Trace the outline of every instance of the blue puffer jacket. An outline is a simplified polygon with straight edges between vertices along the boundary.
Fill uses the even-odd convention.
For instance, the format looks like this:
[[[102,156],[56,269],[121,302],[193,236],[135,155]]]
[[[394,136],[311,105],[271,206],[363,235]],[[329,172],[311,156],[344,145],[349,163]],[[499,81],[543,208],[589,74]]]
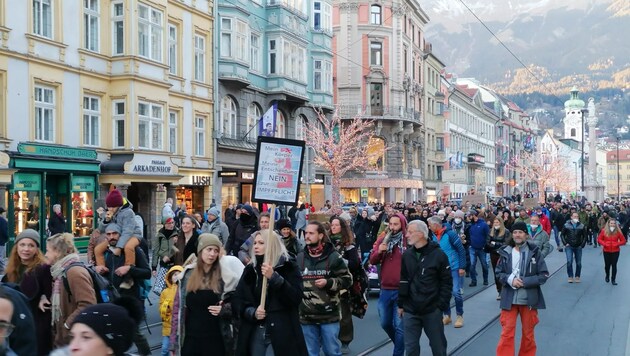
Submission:
[[[483,249],[486,243],[486,239],[489,234],[489,228],[487,224],[484,219],[480,218],[476,222],[472,222],[469,229],[469,233],[471,246],[476,249]]]
[[[439,240],[436,237],[436,240],[439,244],[441,248],[447,256],[449,261],[450,267],[452,271],[456,271],[461,268],[463,270],[466,266],[466,258],[465,249],[459,237],[455,231],[449,228],[444,227],[441,233]]]

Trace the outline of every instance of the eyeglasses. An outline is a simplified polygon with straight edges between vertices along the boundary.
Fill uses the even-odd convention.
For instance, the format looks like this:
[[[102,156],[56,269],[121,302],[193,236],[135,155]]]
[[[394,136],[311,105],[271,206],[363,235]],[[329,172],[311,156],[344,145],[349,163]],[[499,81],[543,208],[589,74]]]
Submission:
[[[13,324],[6,322],[0,322],[0,336],[5,337],[7,337],[11,334],[15,327]]]

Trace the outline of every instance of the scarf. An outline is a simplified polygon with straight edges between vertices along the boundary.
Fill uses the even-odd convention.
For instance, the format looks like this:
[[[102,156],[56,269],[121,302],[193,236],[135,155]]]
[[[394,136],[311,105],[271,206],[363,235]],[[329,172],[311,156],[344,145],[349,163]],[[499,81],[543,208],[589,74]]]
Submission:
[[[324,249],[324,244],[322,243],[319,244],[313,247],[309,246],[307,246],[308,251],[311,256],[317,256],[322,254]]]
[[[401,253],[401,255],[404,250],[402,235],[402,231],[399,231],[399,232],[391,234],[388,241],[387,253],[392,253],[394,246],[398,246]]]
[[[66,256],[61,259],[54,264],[51,268],[51,274],[54,280],[53,284],[52,299],[51,303],[52,305],[52,320],[51,325],[53,325],[59,320],[61,316],[60,301],[60,294],[63,276],[67,266],[68,266],[72,263],[81,261],[78,254],[74,253]]]

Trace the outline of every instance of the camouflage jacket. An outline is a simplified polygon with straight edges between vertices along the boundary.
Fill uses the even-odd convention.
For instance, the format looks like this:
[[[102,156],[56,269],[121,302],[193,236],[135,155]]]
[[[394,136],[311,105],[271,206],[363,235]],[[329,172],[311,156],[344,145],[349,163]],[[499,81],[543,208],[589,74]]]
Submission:
[[[352,276],[344,260],[334,248],[332,244],[326,243],[322,255],[317,257],[311,257],[306,249],[300,252],[296,259],[298,267],[301,271],[303,280],[303,298],[299,308],[300,316],[300,320],[302,324],[320,324],[338,322],[340,319],[340,303],[339,296],[341,290],[349,288],[352,284]],[[325,287],[320,289],[314,285],[315,281],[322,278],[327,280]]]

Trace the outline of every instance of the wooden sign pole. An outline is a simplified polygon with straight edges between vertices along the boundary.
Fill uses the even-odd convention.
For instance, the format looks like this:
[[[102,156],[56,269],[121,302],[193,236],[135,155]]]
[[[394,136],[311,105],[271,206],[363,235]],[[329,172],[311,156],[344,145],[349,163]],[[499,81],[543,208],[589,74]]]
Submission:
[[[276,208],[275,204],[271,204],[271,209],[269,227],[267,231],[268,234],[265,245],[265,252],[264,263],[268,264],[273,266],[277,261],[270,261],[269,259],[271,254],[270,250],[275,248],[276,244],[273,244],[269,242],[272,238],[276,238],[275,235],[274,230],[275,216]],[[266,301],[268,280],[264,275],[263,277],[261,293],[261,300],[260,304],[264,310]]]

